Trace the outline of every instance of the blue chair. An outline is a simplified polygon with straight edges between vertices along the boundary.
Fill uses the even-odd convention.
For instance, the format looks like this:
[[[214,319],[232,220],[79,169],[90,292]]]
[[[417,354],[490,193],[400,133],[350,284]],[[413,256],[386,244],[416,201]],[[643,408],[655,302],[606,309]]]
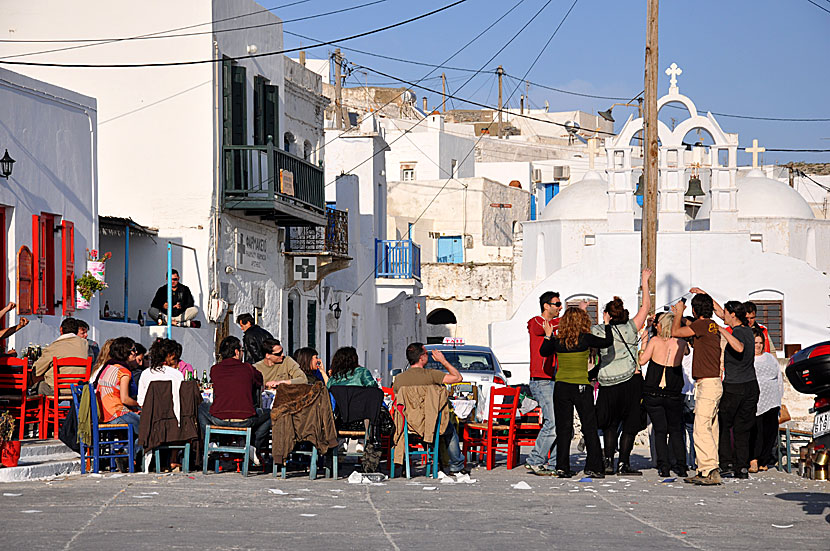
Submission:
[[[350,453],[347,451],[340,452],[340,445],[331,450],[332,456],[332,464],[333,478],[336,479],[339,477],[339,457],[362,457],[364,453],[360,452]],[[363,431],[338,430],[337,433],[338,438],[355,438],[364,440],[364,446],[370,442],[369,434],[370,436],[371,424]]]
[[[184,450],[184,455],[182,463],[182,473],[189,474],[191,446],[190,441],[183,444],[163,444],[156,447],[153,451],[156,467],[156,472],[161,473],[161,466],[160,451],[167,450]],[[145,456],[145,472],[148,472],[150,460],[149,454]]]
[[[301,450],[295,450],[291,452],[291,454],[298,455],[306,455],[310,456],[309,475],[309,480],[315,480],[317,477],[318,463],[318,459],[320,455],[316,447],[312,446],[311,451]],[[287,471],[286,464],[289,458],[285,458],[285,463],[279,465],[276,463],[273,464],[273,478],[277,478],[278,470],[280,473],[280,479],[287,479]],[[330,478],[329,469],[325,467],[325,478]]]
[[[127,458],[129,473],[134,473],[134,446],[135,438],[133,426],[129,424],[103,424],[99,423],[97,407],[97,397],[91,382],[83,385],[73,384],[71,388],[74,405],[77,414],[79,410],[80,401],[84,386],[88,387],[91,401],[90,411],[91,415],[93,441],[91,446],[86,446],[81,440],[80,444],[81,466],[82,474],[86,474],[86,464],[90,450],[92,457],[92,467],[91,472],[98,473],[100,468],[100,460],[109,458],[111,471],[116,469],[115,459],[121,457]],[[126,439],[119,438],[117,433],[123,433],[125,430],[127,434]]]
[[[211,425],[207,425],[205,431],[205,435],[203,465],[203,474],[207,475],[209,466],[209,454],[213,452],[220,453],[219,452],[240,454],[244,455],[242,473],[244,477],[248,477],[248,470],[251,440],[251,427],[230,427]],[[220,435],[228,435],[238,437],[245,436],[244,448],[240,446],[226,445],[210,446],[211,442],[211,436],[217,436]],[[214,471],[219,473],[219,459],[216,457]],[[158,464],[158,455],[157,457],[157,466]]]
[[[421,444],[421,449],[412,449],[409,442],[409,437],[408,422],[405,418],[403,433],[404,433],[404,440],[406,476],[407,480],[411,478],[411,472],[410,457],[421,458],[426,458],[426,477],[438,478],[438,452],[440,444],[440,438],[441,412],[439,412],[436,423],[434,440],[431,448],[425,443]],[[390,469],[390,478],[394,478],[394,460]]]

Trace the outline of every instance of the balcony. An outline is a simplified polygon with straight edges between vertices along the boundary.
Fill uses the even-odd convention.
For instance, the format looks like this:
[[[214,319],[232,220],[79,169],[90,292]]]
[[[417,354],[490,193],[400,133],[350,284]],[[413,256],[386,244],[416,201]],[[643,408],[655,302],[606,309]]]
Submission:
[[[420,256],[420,246],[409,240],[375,240],[375,278],[408,279],[420,280],[421,275]]]
[[[226,210],[243,211],[246,216],[258,216],[263,220],[274,220],[278,225],[297,227],[326,226],[327,220],[325,206],[324,173],[322,169],[275,147],[271,142],[263,146],[223,145],[224,176],[223,181],[223,205]]]
[[[348,257],[348,212],[326,207],[326,227],[293,227],[289,228],[286,251],[298,254],[325,254],[344,257]]]

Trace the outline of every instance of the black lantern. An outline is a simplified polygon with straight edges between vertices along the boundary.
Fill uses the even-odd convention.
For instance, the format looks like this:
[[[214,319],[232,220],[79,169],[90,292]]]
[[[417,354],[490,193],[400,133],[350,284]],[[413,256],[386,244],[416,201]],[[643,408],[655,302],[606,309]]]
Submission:
[[[15,159],[11,158],[6,148],[4,156],[0,160],[0,176],[7,179],[12,174],[13,166]]]
[[[339,302],[337,302],[330,306],[330,310],[333,312],[335,319],[339,319],[341,316],[342,310],[339,304]]]

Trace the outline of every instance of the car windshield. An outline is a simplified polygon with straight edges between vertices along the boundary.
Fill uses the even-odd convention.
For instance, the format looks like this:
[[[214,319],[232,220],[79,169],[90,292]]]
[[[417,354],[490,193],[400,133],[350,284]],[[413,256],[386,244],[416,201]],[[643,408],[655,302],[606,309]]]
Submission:
[[[477,351],[447,350],[441,350],[448,362],[449,362],[460,371],[494,371],[494,364],[492,356],[489,352]],[[441,365],[430,357],[430,360],[425,367],[433,369],[443,369]]]

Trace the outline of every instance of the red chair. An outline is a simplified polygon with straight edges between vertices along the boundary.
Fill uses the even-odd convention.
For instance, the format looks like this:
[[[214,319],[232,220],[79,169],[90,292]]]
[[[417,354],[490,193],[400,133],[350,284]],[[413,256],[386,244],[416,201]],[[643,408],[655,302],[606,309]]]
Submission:
[[[535,446],[537,437],[543,424],[541,409],[538,406],[531,411],[517,419],[515,427],[514,450],[514,464],[518,464],[521,446]]]
[[[381,462],[386,462],[390,472],[394,472],[392,465],[394,460],[393,455],[393,435],[381,435],[380,440],[381,441],[382,455]],[[391,401],[389,408],[389,412],[394,419],[394,412],[397,406],[396,395],[393,389],[389,387],[381,387],[384,393],[385,398],[389,398]]]
[[[44,417],[47,429],[51,422],[53,430],[53,437],[57,438],[59,431],[59,422],[65,418],[69,410],[73,407],[72,398],[72,385],[87,383],[90,377],[92,364],[92,358],[66,357],[68,358],[54,358],[53,363],[53,396],[46,396],[44,404]],[[82,373],[60,373],[61,368],[68,367],[81,368],[86,370]]]
[[[25,432],[25,426],[36,422],[38,430],[38,438],[42,440],[45,436],[43,402],[44,404],[44,396],[40,395],[27,396],[29,371],[27,358],[0,358],[0,406],[10,412],[19,421],[19,440],[23,440]]]
[[[515,440],[516,414],[519,400],[520,388],[502,387],[504,388],[492,388],[490,392],[489,411],[489,417],[487,423],[468,423],[464,426],[463,437],[463,453],[466,459],[471,454],[478,454],[486,457],[486,470],[492,470],[495,462],[495,452],[507,454],[507,468],[512,469],[517,463]],[[502,397],[500,403],[496,403],[496,397]]]

